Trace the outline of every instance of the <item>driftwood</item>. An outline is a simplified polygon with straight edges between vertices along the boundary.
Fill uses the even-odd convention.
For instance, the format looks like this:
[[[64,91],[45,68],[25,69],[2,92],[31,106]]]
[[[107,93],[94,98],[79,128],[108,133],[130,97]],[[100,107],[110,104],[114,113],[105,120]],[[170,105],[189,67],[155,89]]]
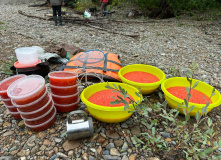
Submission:
[[[37,4],[27,6],[29,7],[38,7],[45,6],[49,3],[46,2],[42,4]]]
[[[136,38],[134,37],[139,37],[139,34],[129,34],[121,32],[119,32],[112,30],[107,29],[92,25],[88,24],[91,23],[95,23],[97,24],[102,23],[97,20],[91,20],[86,18],[72,17],[64,17],[63,20],[65,22],[72,22],[87,26],[88,27],[93,28],[104,31],[109,32],[115,34],[117,34],[131,37]],[[28,13],[23,12],[20,10],[19,9],[18,13],[25,16],[33,18],[36,18],[44,20],[51,20],[54,18],[50,17],[48,18],[36,16],[27,14]]]
[[[88,24],[83,24],[86,26],[100,30],[110,32],[110,33],[122,35],[132,37],[139,37],[139,34],[129,34],[118,32],[111,30],[103,28],[96,26],[95,26]]]
[[[134,21],[130,20],[116,20],[110,19],[109,21],[121,23],[149,23],[156,22],[156,20],[140,21],[136,21],[132,20]]]
[[[47,18],[36,16],[26,14],[28,13],[23,12],[20,10],[17,12],[20,14],[28,17],[41,19],[46,20],[51,20],[53,18],[49,17],[51,18]]]

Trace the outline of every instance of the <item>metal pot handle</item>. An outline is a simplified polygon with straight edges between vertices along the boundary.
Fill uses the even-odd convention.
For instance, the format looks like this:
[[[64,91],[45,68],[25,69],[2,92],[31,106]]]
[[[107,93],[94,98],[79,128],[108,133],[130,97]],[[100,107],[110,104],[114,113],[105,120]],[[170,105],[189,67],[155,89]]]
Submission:
[[[84,121],[86,121],[88,119],[87,116],[86,112],[85,112],[81,110],[75,110],[77,111],[73,111],[69,113],[68,119],[68,123],[72,124],[72,119],[70,117],[74,114],[84,114]]]

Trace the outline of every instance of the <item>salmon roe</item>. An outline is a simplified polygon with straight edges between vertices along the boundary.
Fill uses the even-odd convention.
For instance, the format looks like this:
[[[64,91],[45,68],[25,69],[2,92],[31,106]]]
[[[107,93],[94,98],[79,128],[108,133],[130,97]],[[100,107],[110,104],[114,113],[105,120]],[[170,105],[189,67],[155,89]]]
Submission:
[[[202,104],[206,104],[208,102],[212,103],[212,102],[209,97],[205,94],[195,89],[191,89],[191,97],[189,101],[189,102],[193,103]],[[187,94],[186,87],[181,87],[177,86],[175,87],[171,87],[166,90],[176,97],[183,100],[186,99],[187,99]]]
[[[97,105],[111,107],[115,107],[124,106],[124,103],[115,104],[113,105],[109,103],[112,102],[116,99],[113,98],[120,99],[116,97],[118,96],[123,97],[119,92],[113,92],[113,89],[108,89],[106,90],[102,90],[95,93],[89,97],[88,101]],[[129,104],[130,99],[129,98],[125,98],[125,99]],[[129,96],[133,101],[134,99],[130,94]]]
[[[150,73],[139,71],[132,71],[134,72],[129,72],[123,75],[123,77],[131,81],[141,83],[153,83],[159,81],[159,78],[156,76]]]

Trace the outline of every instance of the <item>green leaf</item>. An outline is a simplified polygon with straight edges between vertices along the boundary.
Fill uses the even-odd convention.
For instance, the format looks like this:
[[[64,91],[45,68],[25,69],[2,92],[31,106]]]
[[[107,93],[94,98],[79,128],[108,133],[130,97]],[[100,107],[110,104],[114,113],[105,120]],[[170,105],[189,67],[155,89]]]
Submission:
[[[195,106],[193,106],[188,110],[188,114],[189,113],[193,110]]]
[[[162,101],[163,98],[163,94],[160,92],[158,92],[158,95]]]
[[[120,91],[124,94],[128,93],[126,92],[120,85],[118,86]]]
[[[199,112],[198,110],[195,116],[196,120],[197,121],[198,121],[200,116]]]
[[[113,87],[106,85],[105,88],[110,89],[115,89]]]
[[[185,106],[188,107],[188,103],[186,99],[184,99]]]
[[[192,89],[194,89],[199,83],[199,81],[198,81],[193,85]]]
[[[195,61],[193,61],[192,66],[194,70],[196,69],[197,65]]]
[[[211,148],[206,149],[204,152],[205,154],[209,154],[212,153],[213,149],[214,148],[209,147]]]
[[[183,113],[186,117],[187,113],[186,115],[186,110],[187,109],[183,108]]]
[[[111,105],[119,104],[120,102],[117,100],[115,101],[110,102]]]
[[[66,137],[67,131],[63,133],[62,133],[60,137],[63,138],[65,135]]]
[[[138,97],[142,97],[141,96],[139,93],[135,92],[135,93]]]
[[[186,92],[189,94],[190,93],[190,89],[187,85],[186,90]]]
[[[209,117],[208,119],[208,126],[210,127],[212,125],[212,121]]]
[[[213,93],[212,92],[211,97],[215,95],[215,93]]]
[[[201,158],[205,158],[206,156],[207,155],[203,152],[199,152],[199,154]]]
[[[118,90],[118,88],[113,82],[113,87]]]
[[[186,115],[185,119],[187,120],[185,121],[189,121],[190,117],[190,115]]]
[[[191,78],[192,76],[192,71],[190,70],[188,70],[188,74]]]
[[[221,141],[220,139],[218,143],[219,147],[221,147]]]
[[[155,132],[155,127],[152,127],[152,133],[154,136]]]
[[[215,88],[213,87],[212,93],[215,93]]]

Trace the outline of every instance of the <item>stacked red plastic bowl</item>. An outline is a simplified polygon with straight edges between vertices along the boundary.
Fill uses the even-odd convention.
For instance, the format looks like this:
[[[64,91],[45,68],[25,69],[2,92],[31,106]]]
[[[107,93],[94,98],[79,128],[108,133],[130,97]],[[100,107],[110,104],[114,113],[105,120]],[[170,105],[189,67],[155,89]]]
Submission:
[[[11,114],[15,119],[22,119],[19,112],[18,112],[16,107],[11,103],[11,98],[8,96],[7,91],[8,87],[14,82],[23,77],[25,77],[25,75],[24,75],[20,74],[22,75],[17,75],[9,77],[5,79],[0,82],[0,98],[3,102],[5,106]]]
[[[24,121],[25,125],[27,126],[34,131],[42,131],[48,128],[53,125],[56,120],[56,108],[54,107],[54,103],[45,85],[45,81],[44,78],[38,75],[30,75],[32,76],[28,76],[21,78],[9,86],[7,93],[8,95],[11,99],[12,104],[16,107],[21,116]]]
[[[50,81],[50,85],[52,98],[54,102],[55,108],[56,106],[57,111],[62,112],[69,112],[74,110],[78,107],[79,99],[80,101],[79,94],[77,80],[77,76],[79,75],[75,72],[63,71],[56,71],[48,74],[49,79]]]

